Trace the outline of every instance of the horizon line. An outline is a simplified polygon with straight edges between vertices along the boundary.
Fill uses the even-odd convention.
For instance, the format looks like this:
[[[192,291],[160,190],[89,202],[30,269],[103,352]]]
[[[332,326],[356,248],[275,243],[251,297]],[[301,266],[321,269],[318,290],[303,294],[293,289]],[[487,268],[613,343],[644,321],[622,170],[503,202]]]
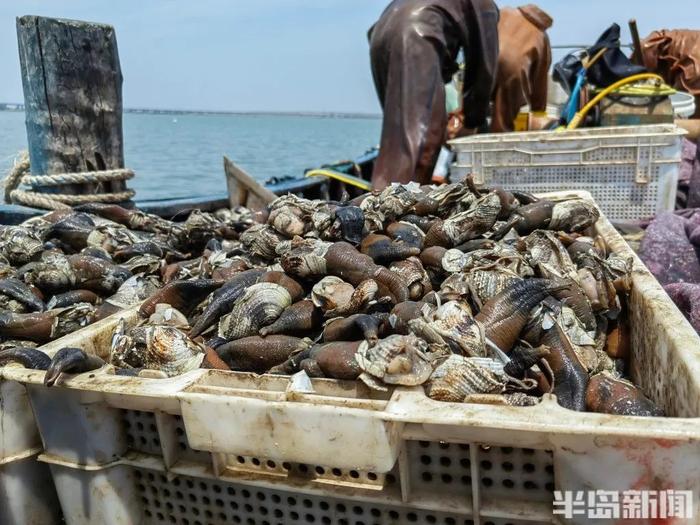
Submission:
[[[123,113],[171,114],[212,115],[239,115],[254,116],[258,115],[267,116],[295,116],[349,118],[367,118],[378,119],[382,117],[381,113],[356,112],[342,111],[315,111],[293,110],[276,111],[274,110],[218,110],[196,109],[151,108],[137,107],[124,107]],[[0,111],[24,111],[24,103],[0,102]]]

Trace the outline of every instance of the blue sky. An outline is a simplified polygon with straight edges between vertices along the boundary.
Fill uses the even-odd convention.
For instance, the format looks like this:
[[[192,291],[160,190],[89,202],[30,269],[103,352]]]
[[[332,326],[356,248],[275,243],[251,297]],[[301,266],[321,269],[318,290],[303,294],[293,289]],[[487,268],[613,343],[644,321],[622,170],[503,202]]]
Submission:
[[[384,0],[119,0],[0,0],[0,101],[22,101],[14,17],[25,14],[66,17],[110,23],[116,28],[124,82],[124,104],[130,107],[243,110],[379,112],[369,67],[366,31],[387,4]],[[549,36],[554,44],[574,44],[592,42],[614,20],[624,27],[623,41],[629,41],[625,24],[630,17],[637,17],[642,37],[655,28],[672,27],[700,28],[700,11],[695,0],[590,0],[583,2],[564,0],[543,0],[538,3],[556,19]],[[514,4],[498,1],[501,6]]]

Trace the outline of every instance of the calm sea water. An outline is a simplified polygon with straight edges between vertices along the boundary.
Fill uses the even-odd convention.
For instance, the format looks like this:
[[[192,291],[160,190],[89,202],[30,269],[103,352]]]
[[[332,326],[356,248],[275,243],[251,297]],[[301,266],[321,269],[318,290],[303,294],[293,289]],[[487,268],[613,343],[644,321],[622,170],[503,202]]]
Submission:
[[[162,115],[125,113],[124,119],[125,163],[136,172],[136,177],[129,184],[137,193],[137,199],[206,196],[226,191],[222,160],[224,153],[259,180],[264,181],[274,176],[300,176],[304,169],[339,160],[354,158],[378,143],[382,120],[371,118],[329,118],[276,115]],[[17,151],[26,148],[26,135],[23,112],[0,112],[0,176],[4,177]]]

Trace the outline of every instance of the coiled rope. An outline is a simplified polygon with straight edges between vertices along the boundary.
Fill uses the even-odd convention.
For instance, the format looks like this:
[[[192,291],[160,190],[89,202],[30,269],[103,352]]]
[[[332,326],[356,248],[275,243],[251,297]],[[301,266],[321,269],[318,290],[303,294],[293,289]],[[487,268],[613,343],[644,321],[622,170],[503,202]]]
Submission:
[[[57,193],[42,193],[27,189],[19,189],[20,185],[30,186],[34,188],[56,186],[71,184],[78,184],[121,181],[134,178],[134,171],[124,168],[76,173],[67,173],[39,176],[31,175],[29,157],[26,151],[19,155],[4,181],[4,199],[7,204],[20,204],[32,207],[53,210],[69,208],[74,205],[96,202],[107,203],[117,203],[127,201],[135,195],[135,191],[128,189],[124,191],[111,193],[99,193],[78,195]]]

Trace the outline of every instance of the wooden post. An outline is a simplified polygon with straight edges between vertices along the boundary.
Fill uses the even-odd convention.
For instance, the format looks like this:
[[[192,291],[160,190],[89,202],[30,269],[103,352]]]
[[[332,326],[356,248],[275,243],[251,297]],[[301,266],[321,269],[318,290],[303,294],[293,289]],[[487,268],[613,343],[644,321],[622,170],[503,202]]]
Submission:
[[[641,41],[638,30],[636,19],[630,19],[628,23],[629,25],[631,35],[633,44],[633,52],[632,61],[637,64],[646,67],[643,53],[641,45]]]
[[[24,96],[27,134],[32,175],[44,175],[124,168],[122,124],[122,78],[114,28],[108,25],[24,15],[16,20]],[[123,191],[127,186],[124,181],[80,185],[75,184],[40,190],[75,194]]]

